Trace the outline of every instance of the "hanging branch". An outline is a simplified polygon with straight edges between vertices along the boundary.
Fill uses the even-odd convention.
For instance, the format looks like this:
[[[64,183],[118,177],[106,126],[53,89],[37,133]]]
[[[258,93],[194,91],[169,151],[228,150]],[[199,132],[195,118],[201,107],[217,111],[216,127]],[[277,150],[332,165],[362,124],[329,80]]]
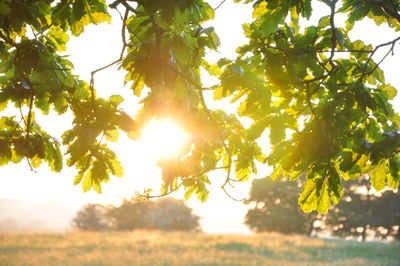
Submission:
[[[27,137],[28,137],[30,133],[30,129],[32,113],[34,98],[34,92],[32,86],[31,89],[31,95],[30,99],[29,110],[27,120]]]
[[[8,37],[4,35],[2,31],[0,29],[0,37],[7,43],[14,47],[18,46],[17,45],[8,35]]]
[[[326,3],[330,6],[331,11],[330,18],[330,22],[332,34],[331,41],[331,52],[330,56],[328,60],[329,61],[332,68],[330,72],[330,74],[334,72],[336,70],[336,66],[333,61],[333,59],[335,52],[334,53],[335,49],[337,43],[336,30],[334,18],[335,14],[335,10],[336,4],[338,0],[332,0],[328,1],[323,1]]]
[[[375,47],[372,51],[369,57],[364,65],[364,67],[362,71],[362,73],[356,84],[362,82],[365,77],[371,75],[379,66],[390,53],[391,51],[393,54],[394,46],[396,43],[396,42],[400,40],[400,37],[398,37],[393,40],[385,43],[383,43]],[[372,59],[373,55],[381,48],[390,45],[391,47],[389,50],[376,66],[374,67],[372,71],[368,72],[366,72],[366,70],[369,64]]]
[[[210,119],[214,120],[218,125],[218,120],[214,116],[207,106],[202,92],[204,90],[208,90],[208,88],[204,88],[199,84],[192,78],[182,72],[175,67],[168,63],[165,65],[175,73],[187,81],[192,85],[199,91],[200,98],[201,104]],[[157,57],[162,58],[162,51],[161,46],[163,30],[158,24],[155,15],[149,16],[155,32],[155,50],[157,54]],[[224,149],[225,149],[228,155],[229,161],[227,166],[223,166],[222,168],[227,170],[227,175],[224,183],[221,187],[226,194],[232,199],[239,201],[231,196],[226,190],[225,188],[227,184],[231,185],[230,182],[232,179],[230,178],[231,174],[232,162],[232,154],[230,149],[227,144],[223,142]],[[125,40],[125,33],[123,28],[122,38],[123,42],[123,50],[119,59],[103,67],[93,71],[91,81],[92,97],[94,92],[94,79],[93,77],[95,73],[111,66],[121,61],[123,54],[124,50],[128,45]],[[125,28],[127,13],[130,11],[136,14],[140,14],[141,12],[128,5],[125,0],[118,0],[109,5],[112,8],[116,8],[120,4],[126,7],[126,11],[124,19],[123,18]],[[149,198],[153,198],[165,196],[179,189],[183,183],[182,181],[178,186],[164,194],[152,196],[148,195],[145,197]],[[223,0],[214,10],[218,9],[226,0]],[[199,174],[191,175],[191,179],[199,175]],[[214,170],[221,168],[215,168],[207,171],[208,172]],[[205,172],[200,174],[205,174]]]
[[[125,1],[127,0],[117,0],[115,1],[108,6],[111,8],[116,9],[116,7],[120,4],[121,4],[128,10],[134,13],[135,14],[139,14],[143,12],[139,11],[131,6]]]
[[[174,192],[176,192],[184,185],[185,181],[192,180],[199,176],[206,174],[211,171],[218,170],[226,169],[228,167],[216,167],[214,168],[209,170],[194,174],[189,177],[188,177],[183,181],[178,184],[175,188],[167,192],[161,194],[153,195],[146,195],[139,193],[138,194],[139,196],[147,199],[160,198],[171,194]]]
[[[227,0],[222,0],[224,1],[221,1],[219,5],[213,9],[215,11],[221,7],[226,1]]]
[[[123,44],[119,58],[114,61],[110,63],[91,72],[90,87],[91,94],[91,98],[93,109],[94,111],[95,107],[95,98],[94,79],[94,75],[98,72],[108,68],[122,61],[126,49],[129,45],[126,40],[126,20],[128,19],[129,11],[130,10],[126,9],[125,14],[123,20],[121,34],[122,42]]]

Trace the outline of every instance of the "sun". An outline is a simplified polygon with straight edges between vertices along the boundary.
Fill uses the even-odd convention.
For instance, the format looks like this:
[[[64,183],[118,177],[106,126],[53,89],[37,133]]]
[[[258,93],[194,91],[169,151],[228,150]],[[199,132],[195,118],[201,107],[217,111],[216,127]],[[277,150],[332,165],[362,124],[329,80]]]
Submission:
[[[142,137],[141,141],[146,148],[148,152],[151,152],[156,158],[169,157],[175,155],[182,149],[184,143],[187,136],[182,128],[176,123],[169,119],[162,120],[153,120],[146,125],[142,132]]]

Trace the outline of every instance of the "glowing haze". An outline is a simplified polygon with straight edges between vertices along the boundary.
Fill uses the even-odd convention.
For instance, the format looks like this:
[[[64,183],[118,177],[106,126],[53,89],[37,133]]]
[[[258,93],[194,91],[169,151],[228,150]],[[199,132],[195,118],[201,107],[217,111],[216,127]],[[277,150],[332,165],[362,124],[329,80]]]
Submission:
[[[152,120],[143,131],[143,137],[138,141],[131,141],[125,134],[121,134],[118,143],[110,143],[110,147],[116,152],[124,168],[124,177],[120,178],[111,177],[110,182],[102,186],[103,190],[101,196],[91,190],[84,194],[80,185],[74,187],[73,182],[77,170],[65,166],[60,174],[53,173],[45,166],[38,168],[36,173],[30,171],[28,166],[23,162],[17,165],[9,165],[0,167],[0,198],[20,199],[35,202],[57,201],[82,203],[93,202],[118,204],[124,197],[131,197],[145,189],[153,189],[155,194],[159,193],[161,184],[161,170],[155,165],[160,157],[172,155],[179,150],[186,137],[185,132],[180,128],[179,121],[167,120]],[[120,30],[121,24],[118,14],[112,10],[113,22],[109,25],[105,24],[87,27],[84,34],[77,38],[70,37],[67,54],[75,67],[74,73],[80,74],[82,79],[89,81],[91,71],[108,64],[119,57],[121,42]],[[212,183],[209,200],[205,203],[201,203],[194,197],[188,201],[188,205],[193,208],[195,213],[202,217],[202,224],[204,231],[212,233],[249,233],[248,229],[243,225],[242,221],[247,209],[241,202],[235,202],[228,198],[220,188],[226,175],[224,171],[217,171],[209,176]],[[214,53],[209,55],[210,62],[215,63],[220,57],[234,58],[236,48],[245,41],[242,33],[242,23],[251,20],[251,6],[238,5],[230,1],[226,1],[216,12],[216,19],[209,23],[214,26],[221,40],[221,48],[218,54]],[[126,99],[121,105],[124,111],[134,116],[138,109],[139,99],[133,96],[131,91],[124,87],[124,73],[115,66],[95,74],[95,84],[98,95],[105,98],[114,94],[119,94]],[[60,117],[56,115],[44,116],[36,112],[36,117],[41,125],[54,136],[61,136],[62,132],[70,127],[73,118],[69,113]],[[250,186],[250,182],[239,184],[230,192],[237,198],[246,198]],[[203,81],[206,86],[213,84],[214,80],[207,76]],[[183,191],[172,194],[177,198],[183,198]],[[211,5],[216,6],[220,1],[212,1]],[[227,111],[234,112],[233,108]]]
[[[155,194],[160,189],[161,179],[161,170],[155,165],[160,157],[170,155],[178,151],[186,136],[177,121],[168,120],[154,120],[144,129],[143,138],[139,141],[134,142],[121,133],[119,142],[110,144],[111,148],[115,150],[124,167],[124,177],[119,179],[112,177],[110,183],[103,185],[103,193],[99,195],[92,191],[84,194],[80,186],[72,186],[76,170],[65,166],[61,174],[52,173],[46,166],[40,167],[36,173],[30,171],[28,166],[23,162],[17,165],[0,166],[0,198],[11,198],[32,201],[44,201],[57,200],[67,202],[99,202],[104,204],[121,202],[122,198],[134,196],[136,191],[152,188]],[[113,21],[111,25],[88,26],[83,35],[78,38],[71,38],[68,53],[75,66],[75,73],[79,73],[82,79],[89,80],[91,71],[99,67],[106,65],[119,57],[121,44],[120,27],[121,22],[117,14],[113,14]],[[224,183],[225,173],[222,169],[210,174],[211,185],[210,190],[210,197],[206,203],[200,203],[195,197],[189,200],[188,205],[193,208],[195,213],[202,217],[203,228],[206,232],[215,233],[250,233],[242,221],[247,209],[243,203],[234,201],[228,198],[219,187]],[[216,19],[211,23],[215,28],[221,40],[221,46],[219,54],[213,53],[208,56],[212,64],[220,57],[234,58],[236,48],[245,42],[242,32],[242,23],[251,21],[251,5],[243,5],[235,4],[231,1],[226,1],[216,12]],[[137,111],[139,99],[135,98],[129,90],[124,88],[124,76],[122,71],[118,71],[116,66],[96,74],[95,81],[98,94],[102,97],[107,97],[113,94],[120,94],[127,100],[120,105],[126,112],[133,116]],[[37,113],[36,117],[46,130],[54,136],[61,136],[62,132],[71,126],[72,116],[67,114],[60,117],[55,115],[43,116]],[[400,87],[396,67],[389,67],[399,59],[392,56],[383,67],[389,81],[396,87]],[[389,39],[382,34],[387,30],[374,31],[374,35],[369,33],[374,26],[361,29],[357,31],[364,39],[369,36],[374,43]],[[229,192],[237,198],[246,198],[251,182],[238,183]],[[259,166],[259,178],[268,175],[270,170],[265,166]],[[223,105],[219,102],[218,108],[223,108],[231,112],[235,112],[233,106]],[[265,148],[268,142],[265,133],[260,139],[260,145]],[[203,80],[206,86],[213,84],[213,79],[208,77]],[[182,198],[183,192],[173,193],[173,197]],[[211,1],[212,6],[217,6],[221,1]],[[398,111],[398,104],[393,104]]]

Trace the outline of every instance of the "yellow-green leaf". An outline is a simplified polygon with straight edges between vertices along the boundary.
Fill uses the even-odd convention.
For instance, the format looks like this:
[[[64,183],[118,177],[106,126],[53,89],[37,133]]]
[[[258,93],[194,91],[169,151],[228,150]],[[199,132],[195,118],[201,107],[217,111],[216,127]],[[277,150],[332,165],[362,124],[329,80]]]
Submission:
[[[371,172],[371,177],[372,175],[371,182],[371,183],[376,190],[379,191],[383,189],[385,187],[386,183],[386,163],[385,159],[382,159],[379,163]]]
[[[317,209],[318,198],[316,194],[316,183],[314,180],[310,179],[305,182],[303,186],[302,191],[298,200],[298,202],[301,206],[302,210],[305,212],[310,212],[316,209]]]
[[[85,192],[89,191],[92,187],[93,186],[92,173],[92,169],[91,171],[87,171],[89,172],[84,176],[82,184],[82,188],[84,192]]]
[[[267,7],[266,9],[267,3],[267,1],[263,1],[257,5],[254,9],[252,16],[253,18],[257,18],[265,14],[266,12],[267,14]]]
[[[41,165],[42,161],[42,160],[37,154],[31,159],[31,163],[32,167],[37,168]]]
[[[0,102],[0,111],[2,111],[7,108],[8,102],[9,101],[4,101],[6,102]]]
[[[330,198],[328,190],[328,186],[326,182],[325,182],[322,187],[320,192],[320,196],[318,200],[318,204],[317,209],[318,213],[326,213],[329,209],[331,207]]]
[[[115,107],[118,107],[124,100],[124,98],[122,96],[118,95],[113,95],[109,97],[109,100],[111,104]]]
[[[118,160],[112,160],[111,163],[114,170],[114,176],[119,177],[123,177],[124,171],[123,173],[123,168],[121,164]]]
[[[389,100],[393,100],[396,95],[397,95],[397,91],[394,87],[389,84],[386,84],[386,85],[382,87],[382,89],[387,95]]]
[[[11,13],[11,9],[8,4],[4,2],[0,2],[0,15],[6,16],[10,14]]]

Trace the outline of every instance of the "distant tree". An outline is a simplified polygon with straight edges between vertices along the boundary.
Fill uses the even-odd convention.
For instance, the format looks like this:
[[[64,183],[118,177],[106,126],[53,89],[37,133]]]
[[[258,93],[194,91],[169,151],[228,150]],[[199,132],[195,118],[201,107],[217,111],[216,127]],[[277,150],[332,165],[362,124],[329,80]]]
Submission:
[[[400,240],[400,195],[398,190],[396,194],[392,191],[386,191],[378,198],[377,205],[376,209],[380,212],[372,215],[380,217],[380,222],[377,228],[375,228],[377,234],[383,238],[390,236],[397,240]]]
[[[400,195],[391,191],[386,191],[381,195],[373,193],[369,175],[365,175],[357,180],[346,182],[344,189],[344,199],[330,211],[327,217],[326,223],[334,235],[341,236],[356,236],[361,237],[362,241],[365,241],[368,235],[373,233],[384,238],[388,236],[399,237],[400,213]]]
[[[191,209],[185,205],[183,201],[170,198],[167,198],[154,201],[149,201],[137,202],[133,199],[124,201],[120,207],[111,207],[107,212],[107,216],[112,222],[114,229],[123,231],[128,230],[141,229],[171,231],[196,231],[200,230],[199,217],[193,214]]]
[[[73,227],[79,230],[84,231],[100,231],[105,230],[109,228],[109,222],[105,219],[104,212],[105,210],[103,206],[99,204],[87,204],[80,210],[72,221]]]
[[[164,198],[166,199],[161,199],[155,202],[154,206],[149,211],[146,216],[146,220],[151,224],[152,229],[167,231],[200,231],[200,225],[199,221],[200,217],[192,213],[192,209],[185,205],[184,201],[180,200],[176,200],[171,198]]]
[[[379,217],[372,215],[376,206],[376,197],[372,192],[372,188],[369,181],[369,176],[366,175],[354,181],[350,180],[345,184],[344,193],[344,200],[339,203],[329,214],[326,221],[327,225],[335,236],[361,236],[363,242],[365,241],[368,229],[372,226],[379,224]]]
[[[145,201],[137,202],[133,199],[125,199],[121,205],[122,206],[116,207],[112,206],[108,208],[106,215],[110,220],[112,224],[113,229],[121,231],[139,229],[150,229],[150,224],[146,221],[146,216],[149,211],[154,206],[154,201]]]
[[[316,212],[308,213],[304,213],[298,204],[297,200],[301,185],[300,183],[286,180],[277,180],[273,181],[270,176],[265,178],[253,180],[249,199],[244,203],[249,204],[255,204],[255,207],[248,210],[245,219],[245,223],[253,230],[257,232],[268,231],[274,231],[286,234],[294,233],[311,235],[314,229],[314,222],[318,219],[318,215]]]

